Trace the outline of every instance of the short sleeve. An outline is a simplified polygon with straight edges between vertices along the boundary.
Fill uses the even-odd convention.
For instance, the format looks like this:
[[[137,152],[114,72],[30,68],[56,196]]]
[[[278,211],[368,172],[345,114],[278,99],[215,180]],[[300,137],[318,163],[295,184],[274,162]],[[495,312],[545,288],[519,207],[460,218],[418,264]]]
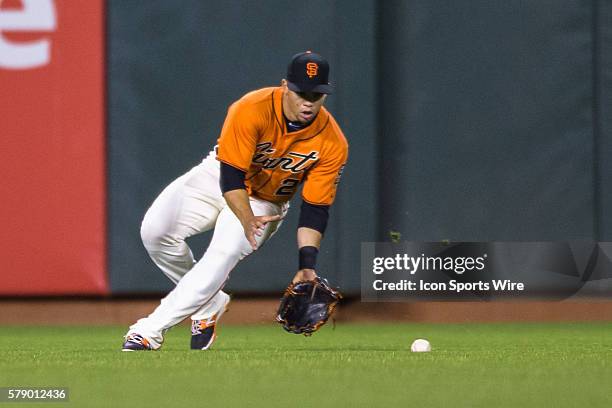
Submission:
[[[218,142],[217,159],[240,170],[247,172],[250,166],[256,147],[259,131],[258,118],[256,112],[249,111],[250,106],[244,104],[239,101],[233,104],[228,111]]]
[[[343,146],[335,149],[327,155],[323,156],[319,162],[312,168],[307,173],[302,192],[302,197],[307,203],[318,205],[330,205],[334,202],[337,188],[348,157],[348,147]]]

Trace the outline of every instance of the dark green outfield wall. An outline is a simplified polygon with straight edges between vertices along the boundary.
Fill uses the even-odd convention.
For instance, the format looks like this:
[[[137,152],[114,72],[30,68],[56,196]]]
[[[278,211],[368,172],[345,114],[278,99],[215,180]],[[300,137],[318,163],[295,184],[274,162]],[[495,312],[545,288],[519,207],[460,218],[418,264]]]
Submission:
[[[167,291],[171,285],[149,260],[138,238],[143,213],[163,187],[201,160],[215,142],[228,105],[249,90],[280,83],[289,57],[309,48],[328,57],[337,91],[327,102],[351,143],[351,153],[326,235],[320,265],[324,274],[348,292],[358,293],[360,242],[388,239],[389,230],[398,231],[408,240],[560,240],[590,238],[612,241],[612,75],[612,3],[601,1],[452,1],[448,0],[307,2],[259,1],[212,2],[191,0],[162,2],[108,1],[108,9],[110,273],[113,294]],[[279,292],[296,269],[295,228],[300,200],[294,200],[294,210],[281,231],[265,247],[239,265],[228,284],[231,290],[245,292]],[[207,236],[193,241],[198,257],[205,247]]]
[[[381,230],[394,227],[404,232],[407,238],[417,240],[544,240],[592,238],[596,230],[595,209],[594,178],[592,9],[589,3],[566,0],[520,2],[477,0],[473,1],[423,1],[386,3],[381,20],[393,22],[382,30],[386,38],[381,43],[381,73],[396,86],[384,89],[381,104],[382,161],[384,173],[396,171],[401,186],[381,182],[383,196],[396,197],[389,205],[381,207]],[[399,56],[393,64],[385,63],[393,53]]]

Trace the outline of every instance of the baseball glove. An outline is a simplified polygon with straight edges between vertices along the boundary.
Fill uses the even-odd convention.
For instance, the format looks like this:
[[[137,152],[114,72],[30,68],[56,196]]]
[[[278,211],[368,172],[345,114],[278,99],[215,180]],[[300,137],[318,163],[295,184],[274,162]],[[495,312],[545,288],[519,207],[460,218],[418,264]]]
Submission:
[[[283,327],[286,331],[296,334],[302,334],[309,336],[320,328],[329,318],[333,313],[335,308],[342,296],[338,291],[330,287],[326,280],[319,277],[312,281],[302,281],[290,284],[285,291],[280,303],[276,319]]]

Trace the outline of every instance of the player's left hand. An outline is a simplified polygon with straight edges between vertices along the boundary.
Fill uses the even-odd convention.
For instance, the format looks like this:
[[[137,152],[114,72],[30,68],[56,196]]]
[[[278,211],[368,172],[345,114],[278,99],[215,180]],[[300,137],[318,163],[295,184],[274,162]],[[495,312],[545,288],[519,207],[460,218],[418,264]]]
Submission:
[[[300,269],[296,274],[292,280],[292,283],[307,281],[312,281],[316,279],[317,275],[314,269]]]
[[[277,314],[276,319],[283,327],[287,332],[298,334],[310,335],[316,331],[327,322],[328,318],[331,317],[338,303],[342,297],[339,291],[330,287],[326,280],[317,276],[312,280],[301,281],[291,283],[287,288],[281,300]],[[310,271],[314,274],[314,270],[302,270],[297,273],[310,274],[302,271]]]

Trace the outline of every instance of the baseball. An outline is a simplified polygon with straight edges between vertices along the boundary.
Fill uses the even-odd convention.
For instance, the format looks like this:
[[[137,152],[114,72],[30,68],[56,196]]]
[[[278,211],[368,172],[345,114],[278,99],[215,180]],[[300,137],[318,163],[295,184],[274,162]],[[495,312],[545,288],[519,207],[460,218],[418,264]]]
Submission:
[[[414,352],[429,352],[431,351],[431,347],[430,342],[424,339],[415,339],[411,346],[411,351]]]

